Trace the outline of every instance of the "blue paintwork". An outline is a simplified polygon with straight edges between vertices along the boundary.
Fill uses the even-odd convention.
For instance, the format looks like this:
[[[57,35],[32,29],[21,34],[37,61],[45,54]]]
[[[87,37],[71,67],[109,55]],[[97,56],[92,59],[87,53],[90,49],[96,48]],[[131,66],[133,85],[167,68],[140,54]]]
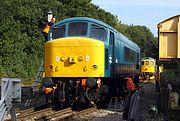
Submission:
[[[62,25],[66,25],[66,27],[68,27],[68,23],[71,22],[77,22],[79,21],[88,23],[88,28],[89,28],[92,23],[96,24],[102,27],[106,30],[107,34],[106,42],[105,40],[104,42],[106,51],[107,49],[109,53],[108,56],[110,57],[107,57],[109,61],[108,65],[108,69],[105,70],[105,77],[119,76],[119,74],[127,74],[131,73],[132,74],[139,70],[132,67],[140,64],[140,58],[139,56],[138,58],[136,54],[136,60],[135,62],[129,62],[124,59],[124,47],[126,47],[132,50],[140,56],[140,49],[138,45],[130,40],[126,37],[120,33],[112,27],[105,23],[96,19],[84,17],[75,17],[73,18],[68,18],[54,24],[51,29],[49,33],[52,33],[51,32],[53,27],[56,27]],[[114,35],[114,58],[112,58],[112,62],[111,64],[110,58],[112,57],[113,53],[113,46],[110,46],[109,43],[109,35],[111,31]],[[86,37],[90,37],[90,34],[89,29]],[[112,71],[116,71],[116,75],[112,74]],[[69,37],[67,35],[67,28],[66,31],[65,37]],[[113,64],[115,64],[115,68],[112,68]],[[50,38],[50,34],[49,35],[49,40]],[[106,64],[105,66],[107,66]],[[132,71],[133,69],[133,73]]]

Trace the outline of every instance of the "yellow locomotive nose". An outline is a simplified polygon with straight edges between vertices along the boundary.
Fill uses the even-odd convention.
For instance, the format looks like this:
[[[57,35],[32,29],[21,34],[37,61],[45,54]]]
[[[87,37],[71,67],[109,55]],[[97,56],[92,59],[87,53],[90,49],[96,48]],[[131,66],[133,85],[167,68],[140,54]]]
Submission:
[[[48,77],[103,77],[104,75],[105,61],[104,63],[105,52],[104,43],[101,41],[89,38],[81,37],[68,37],[66,38],[62,38],[54,40],[48,41],[45,45],[45,61],[44,65],[45,71],[45,76]]]

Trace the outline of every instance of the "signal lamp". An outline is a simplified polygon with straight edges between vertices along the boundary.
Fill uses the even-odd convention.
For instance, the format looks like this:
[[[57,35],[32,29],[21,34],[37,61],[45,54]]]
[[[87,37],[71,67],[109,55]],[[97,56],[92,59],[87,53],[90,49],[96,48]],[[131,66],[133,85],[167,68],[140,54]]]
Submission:
[[[82,61],[83,60],[83,56],[79,56],[78,61]]]
[[[64,60],[65,62],[65,57],[63,55],[61,58],[62,63]]]
[[[53,70],[53,66],[51,65],[49,65],[49,70]]]
[[[93,65],[92,68],[92,70],[97,70],[98,68],[98,66],[97,65]]]

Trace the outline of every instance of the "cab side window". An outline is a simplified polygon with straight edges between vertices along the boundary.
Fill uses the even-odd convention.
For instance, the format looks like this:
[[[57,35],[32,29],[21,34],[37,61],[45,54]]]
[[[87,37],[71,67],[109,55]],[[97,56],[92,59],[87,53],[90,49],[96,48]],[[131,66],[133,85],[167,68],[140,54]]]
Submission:
[[[109,43],[109,45],[114,45],[114,33],[110,32]]]
[[[107,34],[104,28],[94,24],[92,24],[91,27],[91,32],[90,36],[91,38],[98,39],[104,41],[106,40],[106,36]]]

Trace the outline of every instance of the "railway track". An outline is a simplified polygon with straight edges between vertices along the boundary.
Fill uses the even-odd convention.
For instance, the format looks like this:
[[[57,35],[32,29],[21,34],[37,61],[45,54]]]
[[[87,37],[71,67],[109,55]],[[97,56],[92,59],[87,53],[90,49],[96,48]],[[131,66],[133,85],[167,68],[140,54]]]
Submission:
[[[82,111],[73,111],[70,106],[69,108],[64,109],[57,111],[53,110],[53,108],[47,108],[36,111],[34,108],[32,108],[25,110],[21,111],[19,109],[17,112],[18,115],[17,116],[18,121],[35,121],[33,120],[38,121],[57,121],[62,120],[75,118],[81,116],[87,115],[95,111],[97,109],[93,107],[81,110]],[[11,119],[9,118],[4,121],[11,121]]]
[[[73,112],[71,108],[67,108],[59,111],[54,112],[54,113],[41,118],[42,119],[36,119],[38,120],[42,120],[43,119],[47,121],[47,120],[50,121],[57,121],[67,118],[71,117],[74,113]]]
[[[51,121],[58,121],[67,119],[71,119],[70,120],[74,118],[82,116],[87,115],[95,111],[97,109],[93,107],[90,107],[92,108],[88,108],[80,111],[72,111],[71,108],[64,109],[56,112],[50,115],[44,117],[40,119],[36,119],[39,120],[43,120],[41,119],[48,121],[46,120]]]
[[[27,112],[25,111],[21,114],[20,112],[20,116],[16,117],[18,118],[18,121],[25,121],[34,119],[34,120],[45,116],[48,115],[53,114],[55,111],[51,108],[45,108],[47,109],[43,109],[38,111],[28,110]]]

